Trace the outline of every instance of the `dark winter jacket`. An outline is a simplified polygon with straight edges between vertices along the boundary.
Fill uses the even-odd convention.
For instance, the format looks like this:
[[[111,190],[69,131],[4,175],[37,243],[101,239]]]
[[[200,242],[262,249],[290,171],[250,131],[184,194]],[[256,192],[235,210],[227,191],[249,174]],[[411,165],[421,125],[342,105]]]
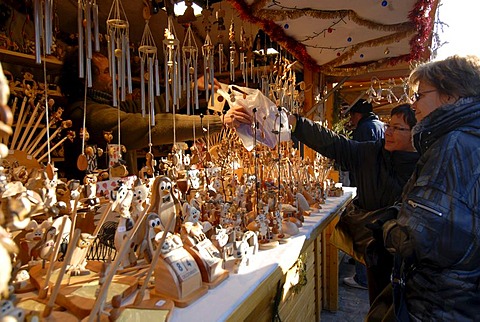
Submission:
[[[410,318],[415,321],[480,321],[480,145],[480,97],[460,99],[456,104],[443,106],[432,112],[413,129],[415,145],[421,156],[413,176],[407,184],[403,193],[402,203],[397,220],[387,222],[384,227],[385,246],[403,257],[404,260],[413,262],[412,266],[407,267],[405,294]]]
[[[311,148],[329,158],[334,159],[343,168],[354,173],[357,179],[357,195],[355,203],[361,208],[367,211],[371,211],[392,205],[399,199],[404,185],[412,173],[418,157],[418,153],[401,151],[390,152],[385,150],[383,140],[364,142],[359,142],[340,136],[316,123],[304,118],[298,117],[296,126],[292,135]]]
[[[377,141],[384,138],[384,125],[374,113],[370,112],[362,117],[358,122],[352,136],[354,140],[361,142],[368,141]],[[350,172],[349,176],[350,182],[350,186],[357,187],[357,180],[354,173]]]
[[[384,125],[374,113],[370,113],[363,117],[359,121],[356,128],[353,132],[353,139],[360,142],[367,141],[376,141],[384,137]]]

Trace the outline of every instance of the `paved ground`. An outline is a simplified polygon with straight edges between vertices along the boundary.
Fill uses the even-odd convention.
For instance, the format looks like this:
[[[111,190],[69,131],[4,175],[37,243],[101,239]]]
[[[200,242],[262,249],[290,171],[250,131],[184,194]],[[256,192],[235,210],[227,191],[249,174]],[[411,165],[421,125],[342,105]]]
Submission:
[[[368,292],[367,290],[362,290],[346,286],[343,282],[344,277],[352,276],[354,273],[354,265],[348,263],[347,257],[341,251],[339,254],[339,310],[336,312],[331,312],[323,310],[321,314],[321,322],[359,322],[363,321],[369,307]]]

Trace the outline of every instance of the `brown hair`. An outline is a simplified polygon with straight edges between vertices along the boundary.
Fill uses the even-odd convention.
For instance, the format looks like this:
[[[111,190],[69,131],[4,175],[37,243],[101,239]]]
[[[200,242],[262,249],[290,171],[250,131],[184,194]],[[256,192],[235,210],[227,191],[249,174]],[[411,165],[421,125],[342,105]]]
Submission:
[[[465,97],[480,96],[480,58],[476,56],[471,55],[463,57],[455,55],[442,60],[424,63],[416,67],[411,73],[409,78],[409,82],[412,87],[417,87],[420,81],[425,82],[434,87],[441,94],[459,97]]]

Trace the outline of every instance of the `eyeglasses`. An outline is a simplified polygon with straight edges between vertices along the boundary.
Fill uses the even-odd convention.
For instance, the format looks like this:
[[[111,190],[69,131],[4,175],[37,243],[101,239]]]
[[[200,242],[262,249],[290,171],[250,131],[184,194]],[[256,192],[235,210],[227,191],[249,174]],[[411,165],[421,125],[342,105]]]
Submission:
[[[401,127],[388,124],[384,124],[384,128],[386,132],[388,130],[390,129],[395,132],[396,131],[402,131],[400,132],[406,131],[410,131],[410,129],[409,128],[405,128]]]
[[[437,90],[435,89],[431,90],[430,90],[419,93],[420,92],[414,92],[411,98],[412,101],[415,102],[421,99],[424,95],[429,93],[434,92]]]

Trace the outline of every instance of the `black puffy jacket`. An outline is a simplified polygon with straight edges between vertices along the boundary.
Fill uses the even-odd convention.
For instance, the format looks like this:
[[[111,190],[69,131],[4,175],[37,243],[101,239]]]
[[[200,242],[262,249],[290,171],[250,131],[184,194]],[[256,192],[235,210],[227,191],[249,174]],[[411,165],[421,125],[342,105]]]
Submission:
[[[421,156],[414,174],[405,187],[397,220],[388,222],[384,227],[385,246],[403,257],[414,263],[406,279],[405,293],[410,318],[415,321],[480,321],[480,315],[480,97],[461,99],[452,105],[443,106],[432,112],[413,129],[415,145]]]
[[[359,142],[345,138],[305,118],[297,117],[297,123],[292,135],[299,140],[314,150],[327,157],[335,160],[344,169],[353,172],[357,180],[357,196],[355,202],[357,206],[366,211],[371,211],[393,205],[400,198],[403,187],[412,173],[419,156],[416,152],[397,151],[391,152],[384,150],[384,140]]]

